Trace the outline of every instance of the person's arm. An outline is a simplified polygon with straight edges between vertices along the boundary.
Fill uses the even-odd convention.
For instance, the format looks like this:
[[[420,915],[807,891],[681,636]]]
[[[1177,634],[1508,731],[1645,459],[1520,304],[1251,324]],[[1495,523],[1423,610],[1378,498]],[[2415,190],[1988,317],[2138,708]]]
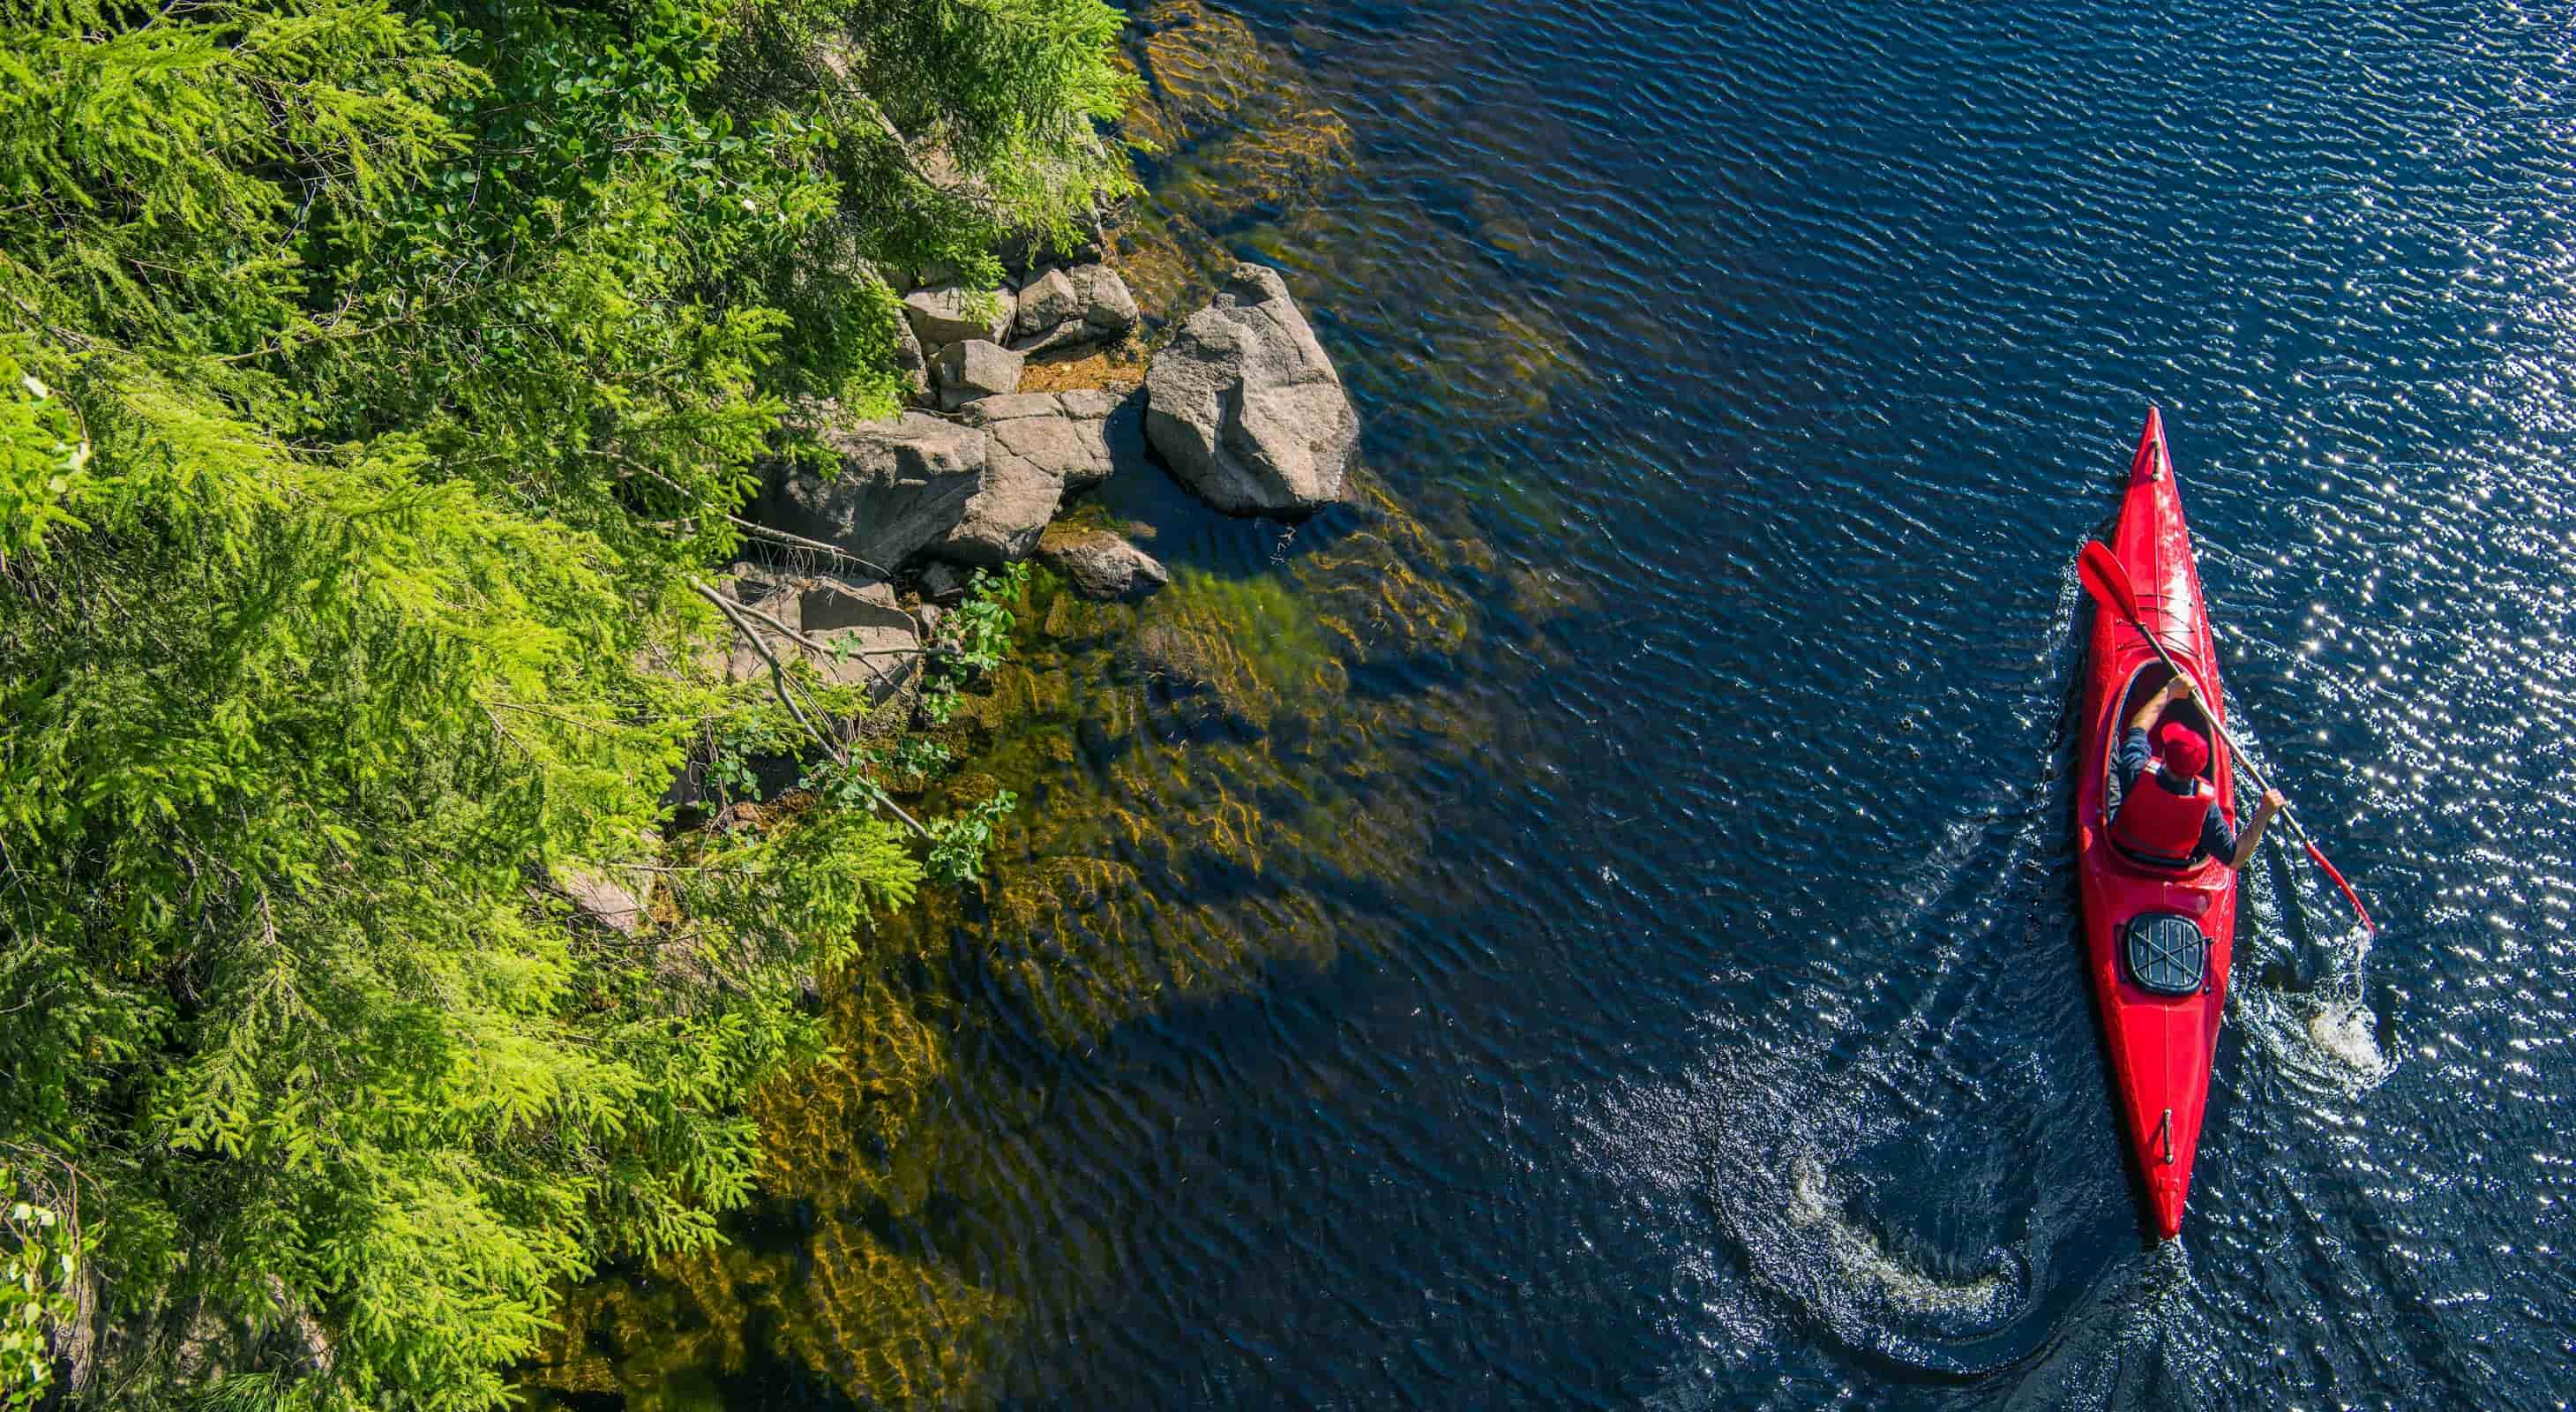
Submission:
[[[2200,852],[2210,858],[2233,861],[2239,841],[2237,830],[2229,825],[2220,809],[2213,803],[2204,814],[2200,845]]]
[[[2176,673],[2134,712],[2128,726],[2131,730],[2143,732],[2152,726],[2168,704],[2176,699],[2192,697],[2197,693],[2188,677]]]
[[[2262,797],[2252,823],[2237,837],[2232,854],[2226,855],[2230,867],[2241,870],[2254,855],[2271,820],[2286,805],[2285,797],[2277,790],[2267,790]],[[2212,821],[2219,821],[2218,812],[2213,807],[2211,814]]]
[[[2148,731],[2168,703],[2178,697],[2188,697],[2194,693],[2189,679],[2178,674],[2170,678],[2133,713],[2115,756],[2115,764],[2121,789],[2125,791],[2135,786],[2150,756]]]
[[[2149,742],[2145,729],[2133,727],[2125,732],[2116,758],[2116,766],[2121,787],[2124,791],[2134,787],[2150,756]]]

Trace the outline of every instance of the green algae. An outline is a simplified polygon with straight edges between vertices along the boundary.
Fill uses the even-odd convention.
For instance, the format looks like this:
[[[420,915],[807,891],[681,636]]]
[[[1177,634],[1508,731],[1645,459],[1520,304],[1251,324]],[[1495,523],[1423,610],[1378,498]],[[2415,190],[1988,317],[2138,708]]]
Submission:
[[[940,1262],[890,1248],[861,1223],[835,1218],[820,1222],[796,1252],[762,1253],[738,1244],[657,1263],[648,1278],[595,1283],[575,1292],[559,1315],[563,1330],[529,1374],[534,1385],[558,1392],[620,1395],[631,1412],[698,1412],[726,1405],[714,1394],[715,1377],[742,1373],[760,1355],[785,1354],[862,1405],[971,1406],[990,1397],[983,1380],[991,1342],[1012,1323],[1013,1308]],[[775,1350],[754,1350],[747,1333],[755,1329],[774,1331]]]
[[[1430,846],[1428,813],[1402,782],[1431,752],[1460,767],[1495,741],[1495,724],[1444,691],[1355,697],[1348,674],[1364,663],[1455,652],[1471,635],[1479,609],[1452,585],[1491,563],[1481,544],[1440,535],[1367,489],[1368,523],[1332,546],[1257,578],[1188,573],[1142,604],[1091,604],[1039,574],[1020,603],[1017,657],[961,701],[952,736],[980,743],[967,767],[929,792],[945,808],[1007,788],[1034,802],[1001,825],[983,893],[936,892],[882,926],[868,964],[825,978],[822,996],[837,1052],[831,1062],[772,1085],[754,1106],[767,1149],[766,1194],[812,1220],[795,1249],[771,1252],[748,1240],[577,1291],[533,1382],[563,1391],[618,1392],[639,1412],[703,1407],[709,1376],[792,1361],[866,1406],[976,1406],[996,1395],[992,1371],[1014,1345],[1020,1301],[968,1279],[956,1256],[1004,1223],[979,1219],[1050,1183],[994,1126],[1014,1077],[960,1068],[960,1035],[997,1024],[1076,1054],[1112,1043],[1121,1029],[1183,1005],[1258,988],[1282,967],[1316,970],[1373,939],[1367,922],[1326,905],[1319,882],[1371,878],[1400,887]],[[1115,1242],[1095,1231],[1057,1258],[1108,1286]]]
[[[1154,324],[1201,305],[1236,259],[1224,238],[1261,218],[1311,220],[1338,186],[1357,170],[1356,141],[1347,123],[1283,47],[1261,42],[1241,20],[1190,0],[1163,0],[1139,17],[1130,59],[1146,86],[1132,101],[1120,125],[1127,142],[1154,160],[1150,194],[1119,235],[1115,260]]]
[[[989,885],[978,895],[936,891],[882,925],[867,963],[825,978],[821,994],[837,1053],[830,1062],[772,1085],[754,1105],[767,1150],[765,1193],[813,1222],[795,1250],[764,1251],[748,1240],[578,1290],[533,1382],[564,1391],[621,1392],[635,1409],[689,1408],[710,1376],[789,1360],[869,1406],[975,1406],[991,1398],[994,1362],[1013,1344],[1020,1301],[967,1279],[955,1257],[1005,1223],[988,1219],[1052,1180],[1019,1162],[995,1125],[1001,1114],[1044,1109],[1010,1074],[960,1065],[960,1036],[995,1025],[1076,1054],[1114,1043],[1120,1030],[1181,1006],[1250,991],[1288,967],[1315,972],[1376,937],[1370,921],[1318,900],[1357,878],[1402,888],[1432,845],[1430,814],[1404,781],[1427,760],[1460,769],[1496,743],[1498,724],[1448,691],[1355,695],[1348,684],[1356,666],[1456,652],[1472,635],[1481,609],[1455,586],[1492,571],[1491,554],[1472,539],[1440,534],[1364,484],[1364,524],[1335,543],[1258,577],[1188,573],[1142,604],[1089,603],[1040,573],[1019,602],[1016,657],[961,699],[950,737],[978,744],[966,766],[927,794],[936,807],[954,807],[1007,787],[1031,802],[997,830]],[[1113,1277],[1112,1242],[1095,1232],[1095,1254],[1058,1257],[1103,1282]]]
[[[1426,221],[1403,241],[1374,240],[1351,228],[1331,200],[1358,169],[1357,139],[1337,110],[1364,87],[1398,85],[1416,95],[1416,121],[1436,123],[1463,91],[1378,69],[1383,60],[1366,45],[1332,51],[1329,67],[1310,70],[1289,47],[1263,41],[1240,20],[1190,0],[1164,0],[1139,16],[1129,58],[1145,84],[1121,123],[1126,138],[1155,161],[1150,194],[1119,239],[1115,260],[1149,311],[1186,311],[1204,302],[1240,255],[1250,254],[1287,269],[1299,298],[1331,305],[1341,296],[1399,303],[1416,312],[1423,352],[1407,361],[1406,377],[1428,372],[1444,384],[1443,417],[1462,426],[1487,428],[1532,421],[1545,415],[1562,389],[1591,375],[1574,353],[1574,336],[1544,303],[1519,291],[1524,281],[1496,279],[1503,267],[1548,267],[1552,248],[1528,212],[1502,193],[1479,189],[1466,196],[1467,225]],[[1527,113],[1513,140],[1535,162],[1571,146],[1572,134],[1541,111]],[[1321,250],[1332,254],[1312,279],[1300,277]],[[1316,35],[1305,47],[1327,51],[1329,37]],[[1365,364],[1345,375],[1370,376]]]
[[[1165,0],[1141,16],[1134,62],[1147,87],[1131,103],[1122,125],[1132,144],[1162,159],[1153,183],[1156,199],[1173,208],[1281,206],[1314,199],[1355,168],[1355,142],[1350,128],[1281,46],[1261,42],[1243,21],[1190,0]]]
[[[1173,682],[1204,686],[1253,721],[1266,726],[1282,695],[1338,692],[1346,686],[1346,670],[1333,651],[1326,626],[1314,603],[1285,577],[1273,575],[1236,577],[1185,570],[1139,614],[1130,659]]]

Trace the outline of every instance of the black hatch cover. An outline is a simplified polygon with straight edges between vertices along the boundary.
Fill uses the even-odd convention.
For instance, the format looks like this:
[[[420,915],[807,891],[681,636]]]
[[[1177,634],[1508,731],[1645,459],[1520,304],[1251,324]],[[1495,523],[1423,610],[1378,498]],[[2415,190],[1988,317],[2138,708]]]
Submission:
[[[2190,918],[2170,913],[2146,913],[2132,919],[2126,927],[2124,953],[2130,979],[2142,988],[2158,995],[2181,996],[2200,990],[2204,985],[2208,946],[2202,932]]]

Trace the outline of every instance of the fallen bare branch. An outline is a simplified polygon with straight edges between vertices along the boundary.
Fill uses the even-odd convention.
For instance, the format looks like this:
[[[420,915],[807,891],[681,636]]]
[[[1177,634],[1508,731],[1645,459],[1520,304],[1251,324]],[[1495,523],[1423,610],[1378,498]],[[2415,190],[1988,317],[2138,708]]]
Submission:
[[[894,579],[894,574],[885,568],[840,549],[826,542],[808,538],[760,524],[729,514],[724,518],[753,536],[793,547],[831,556],[866,570],[886,580]]]
[[[851,764],[847,752],[821,732],[799,702],[789,684],[783,664],[747,615],[755,611],[736,603],[702,581],[691,580],[692,589],[717,607],[769,666],[774,692],[797,722],[833,761],[846,767]],[[873,780],[859,777],[873,796],[922,839],[935,841],[936,836],[903,808]],[[775,620],[764,614],[759,617],[784,630]],[[802,635],[790,632],[790,636],[802,640]]]

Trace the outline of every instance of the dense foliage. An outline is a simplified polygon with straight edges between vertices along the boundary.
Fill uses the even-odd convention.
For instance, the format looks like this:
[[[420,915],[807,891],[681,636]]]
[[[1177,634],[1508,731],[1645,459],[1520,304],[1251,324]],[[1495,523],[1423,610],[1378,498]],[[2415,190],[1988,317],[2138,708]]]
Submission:
[[[926,857],[865,788],[826,788],[748,828],[672,839],[664,789],[694,753],[797,745],[800,728],[765,681],[730,685],[705,575],[738,549],[736,510],[792,396],[891,405],[898,310],[887,272],[944,264],[984,277],[1005,237],[1064,232],[1125,177],[1090,128],[1121,102],[1113,11],[1096,0],[492,0],[446,7],[365,0],[0,0],[0,1016],[0,1235],[20,1310],[90,1405],[479,1408],[498,1405],[560,1282],[615,1254],[695,1248],[748,1192],[756,1149],[747,1089],[817,1044],[797,979],[868,944],[867,917],[909,897]],[[651,919],[632,933],[576,916],[565,878],[646,877]],[[0,1348],[0,1405],[31,1395],[47,1363]],[[946,867],[990,820],[933,821]],[[850,694],[805,682],[809,711],[855,710]]]

